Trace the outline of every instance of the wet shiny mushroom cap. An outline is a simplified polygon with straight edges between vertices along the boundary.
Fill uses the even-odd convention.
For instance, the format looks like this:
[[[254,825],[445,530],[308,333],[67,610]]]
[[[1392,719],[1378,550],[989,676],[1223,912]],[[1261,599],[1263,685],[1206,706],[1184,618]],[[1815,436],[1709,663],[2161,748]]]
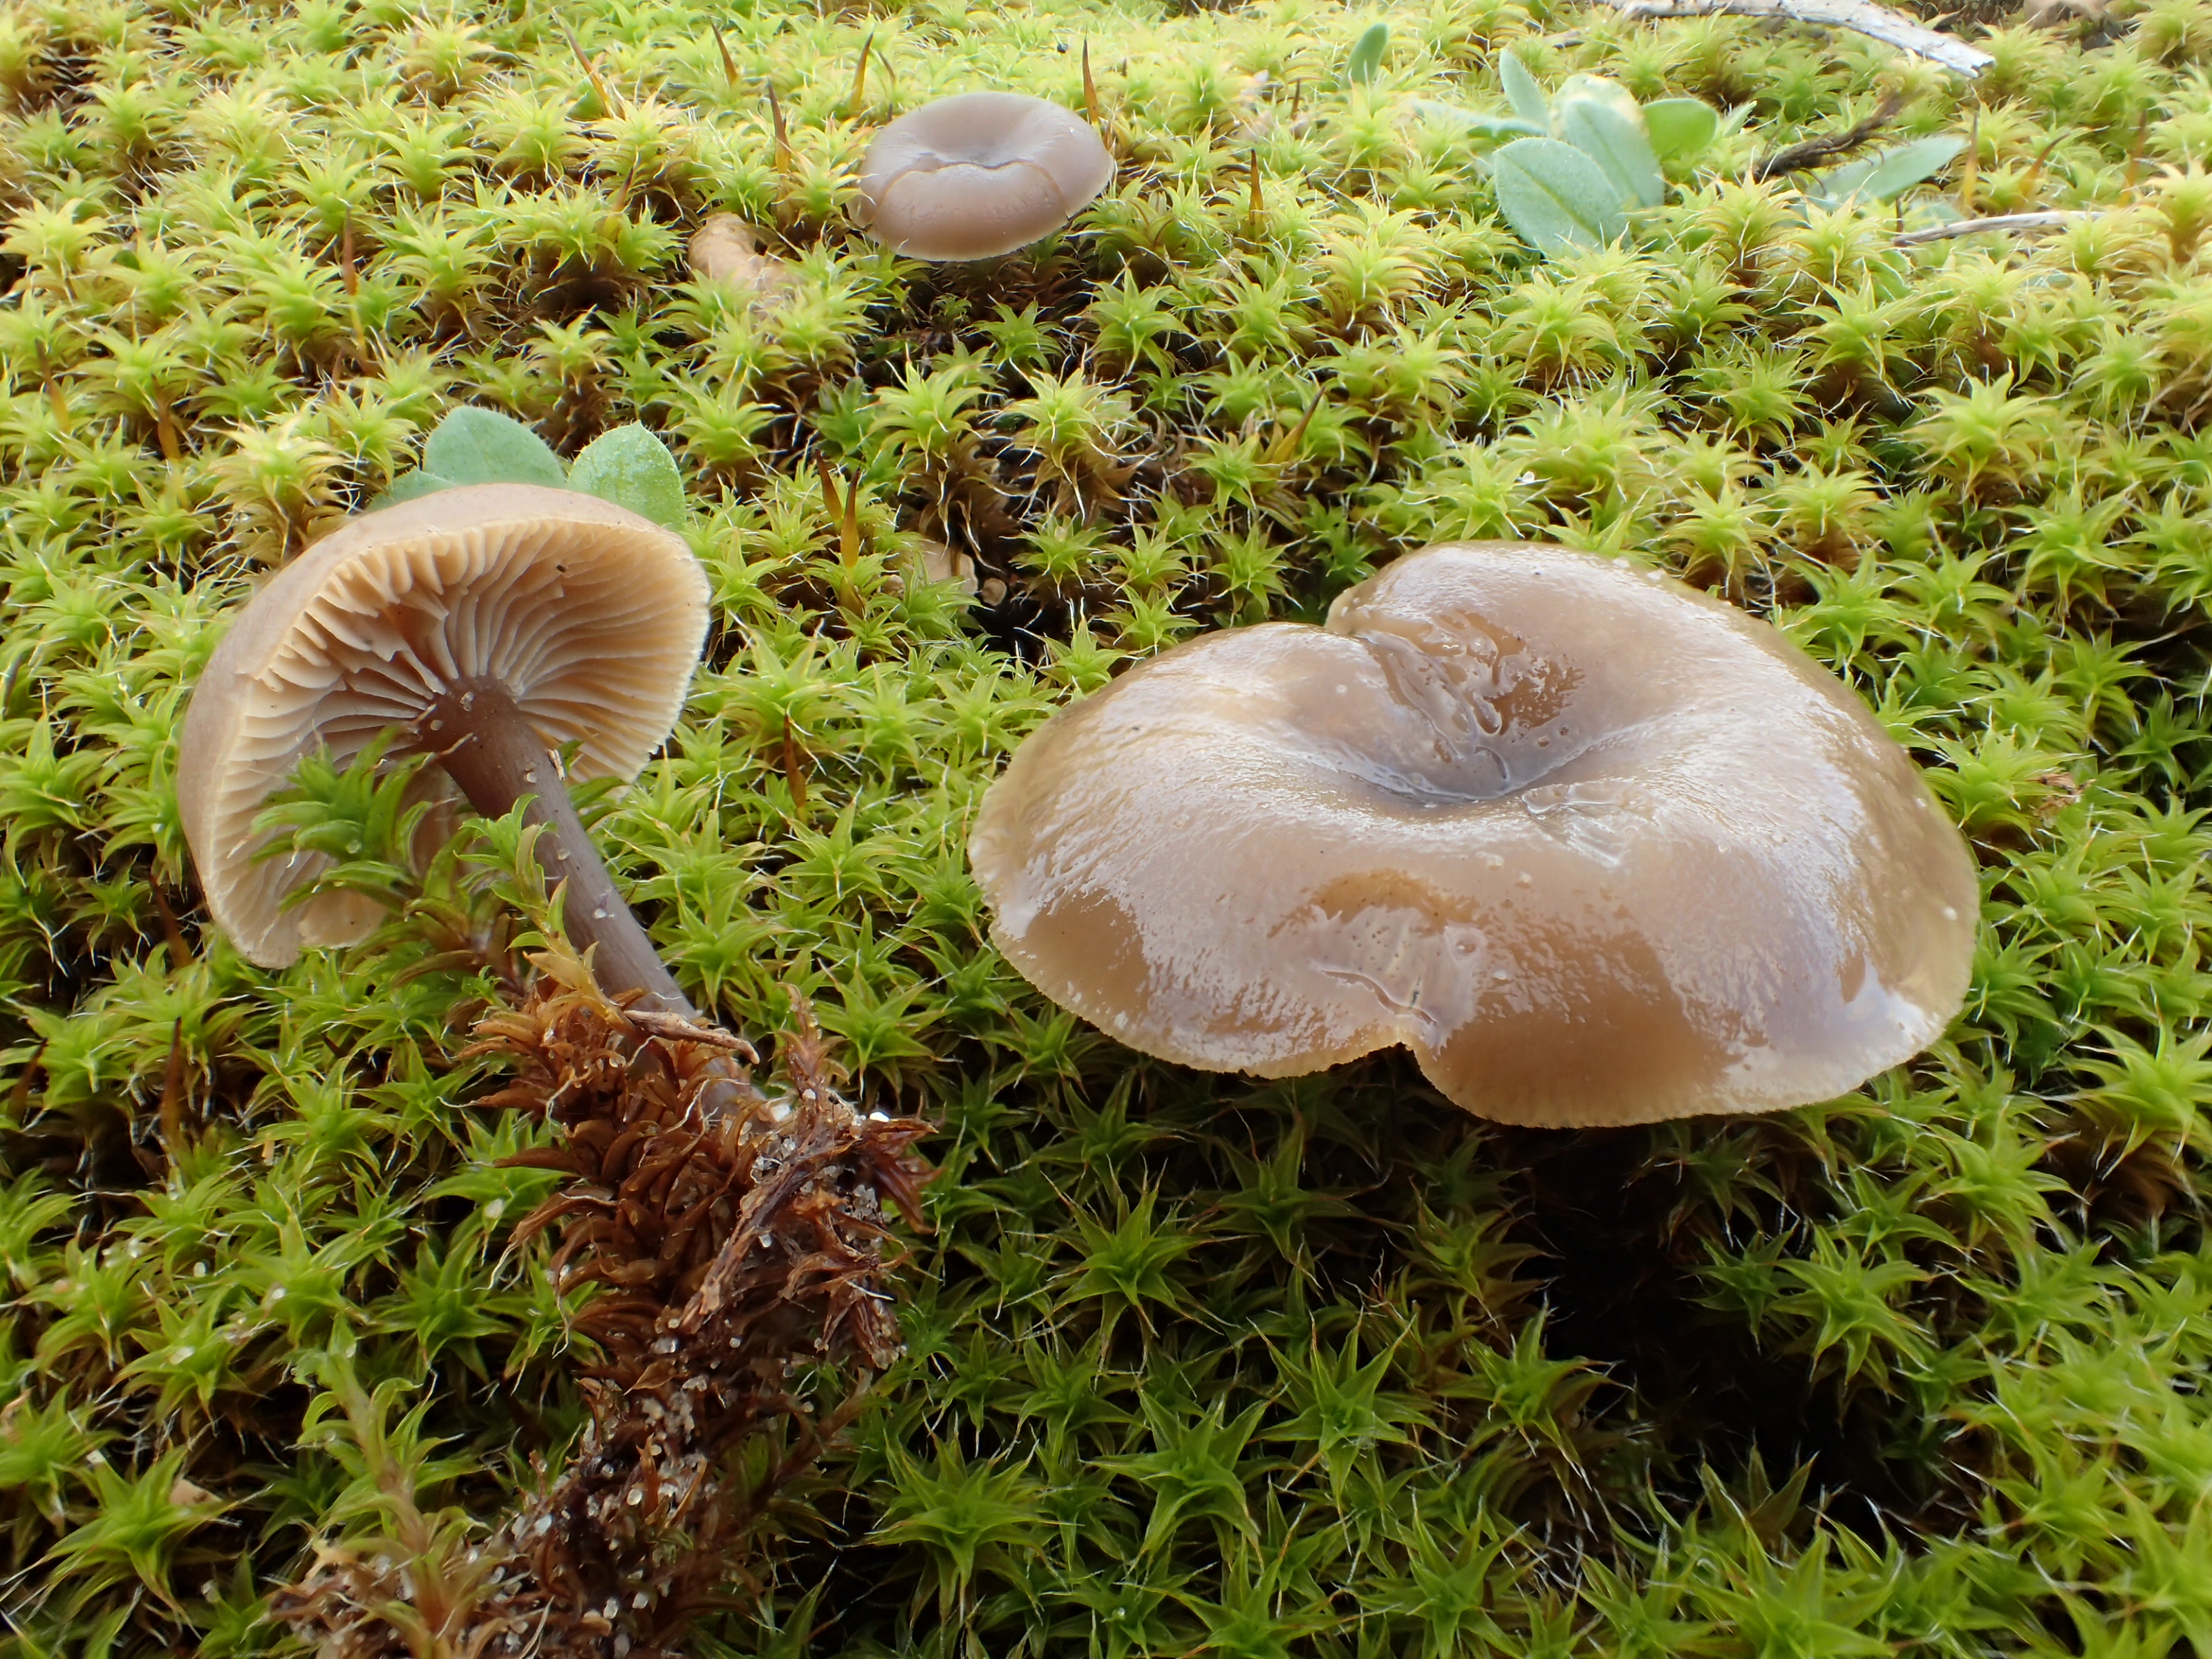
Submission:
[[[1850,690],[1764,623],[1654,572],[1547,545],[1453,543],[1413,554],[1338,598],[1324,628],[1276,623],[1218,633],[1176,647],[1046,722],[987,793],[969,846],[1000,950],[1045,994],[1146,1054],[1204,1068],[1296,1076],[1402,1042],[1447,1097],[1484,1117],[1543,1127],[1618,1124],[1801,1104],[1840,1095],[1936,1039],[1963,1000],[1972,955],[1978,890],[1970,854],[1917,769]]]
[[[876,240],[908,257],[942,262],[983,258],[1012,252],[1057,230],[1103,190],[1114,175],[1114,162],[1095,130],[1068,110],[1042,99],[1012,93],[975,92],[940,99],[890,124],[876,136],[865,156],[853,218]]]
[[[683,538],[623,508],[578,492],[528,485],[490,484],[447,489],[355,518],[278,574],[246,605],[198,680],[181,734],[177,784],[183,824],[214,920],[246,956],[268,967],[289,964],[306,945],[347,945],[365,939],[387,914],[368,898],[331,893],[288,910],[284,897],[327,866],[319,854],[259,860],[270,838],[252,825],[305,756],[322,747],[345,766],[379,733],[410,724],[450,688],[478,684],[502,688],[548,750],[578,743],[571,778],[633,778],[673,726],[698,658],[708,617],[706,577]],[[450,795],[445,775],[428,768],[418,787]]]

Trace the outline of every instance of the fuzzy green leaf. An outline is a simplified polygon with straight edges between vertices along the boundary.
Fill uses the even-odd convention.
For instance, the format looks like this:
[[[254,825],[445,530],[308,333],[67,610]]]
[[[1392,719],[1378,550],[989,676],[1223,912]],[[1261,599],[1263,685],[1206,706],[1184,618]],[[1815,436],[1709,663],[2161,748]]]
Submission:
[[[1546,96],[1529,70],[1510,51],[1500,56],[1499,72],[1503,91],[1517,116],[1538,127],[1540,131],[1549,131],[1550,110]]]
[[[1559,109],[1565,139],[1595,162],[1623,204],[1656,207],[1663,200],[1665,183],[1651,145],[1642,127],[1640,117],[1626,112],[1616,103],[1583,97],[1564,99]]]
[[[1414,99],[1407,100],[1405,108],[1417,118],[1437,125],[1455,129],[1470,137],[1499,138],[1523,136],[1543,136],[1547,130],[1540,125],[1518,118],[1476,111],[1435,100]]]
[[[688,517],[683,477],[666,445],[656,435],[638,423],[629,423],[605,432],[579,453],[569,471],[567,486],[625,507],[670,529],[680,529]]]
[[[1356,85],[1370,85],[1379,72],[1389,38],[1388,23],[1376,22],[1362,33],[1350,52],[1346,73],[1346,83]]]
[[[561,488],[567,483],[566,472],[558,457],[532,429],[511,417],[481,407],[464,406],[453,410],[432,433],[424,447],[422,469],[460,484],[513,482]]]
[[[1884,154],[1880,163],[1865,182],[1862,192],[1877,200],[1887,202],[1942,171],[1965,148],[1966,140],[1956,135],[1945,135],[1919,140]]]
[[[1808,193],[1813,199],[1832,206],[1856,198],[1887,203],[1942,171],[1965,147],[1965,139],[1956,135],[1942,135],[1911,143],[1838,168],[1823,176],[1816,191]]]
[[[1611,106],[1631,119],[1640,118],[1640,106],[1635,96],[1618,82],[1606,76],[1579,72],[1568,77],[1558,88],[1553,98],[1553,112],[1555,123],[1568,102],[1586,101]]]
[[[456,487],[459,481],[425,470],[416,470],[400,477],[369,502],[372,509],[397,505],[441,490]]]
[[[1602,246],[1624,234],[1626,222],[1622,201],[1596,163],[1576,148],[1550,138],[1526,137],[1505,145],[1490,159],[1500,210],[1515,231],[1538,250],[1553,256],[1572,249]]]
[[[1646,131],[1652,150],[1661,162],[1691,159],[1705,152],[1717,136],[1721,123],[1720,113],[1702,101],[1690,97],[1659,100],[1642,106]]]

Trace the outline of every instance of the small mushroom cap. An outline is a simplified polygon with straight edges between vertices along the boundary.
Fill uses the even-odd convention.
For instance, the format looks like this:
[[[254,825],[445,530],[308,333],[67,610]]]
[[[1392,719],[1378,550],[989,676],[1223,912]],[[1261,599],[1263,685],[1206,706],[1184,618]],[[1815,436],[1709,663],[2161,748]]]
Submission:
[[[943,98],[896,119],[877,134],[864,158],[854,221],[896,252],[926,260],[958,262],[1012,252],[1057,230],[1103,190],[1115,173],[1114,161],[1096,131],[1073,112],[1042,99],[1011,93],[976,92]]]
[[[245,606],[198,680],[181,732],[177,782],[183,824],[214,920],[248,958],[272,968],[295,961],[303,945],[349,945],[368,936],[385,913],[364,896],[331,893],[288,910],[283,898],[327,866],[320,854],[258,861],[270,838],[252,826],[307,753],[325,748],[343,766],[382,731],[411,721],[452,685],[488,680],[504,685],[550,750],[578,743],[570,776],[633,778],[676,721],[702,644],[708,615],[706,576],[683,538],[623,508],[578,492],[518,483],[450,489],[355,518],[279,573]],[[448,781],[433,767],[421,781],[441,799],[455,798]]]
[[[761,252],[753,228],[737,216],[725,213],[710,216],[690,240],[687,248],[688,263],[695,276],[702,281],[720,283],[750,297],[755,307],[765,307],[781,298],[794,284],[789,263]]]
[[[1408,556],[1337,599],[1325,628],[1275,623],[1221,632],[1177,647],[1047,721],[987,793],[969,845],[1000,950],[1042,992],[1142,1052],[1203,1068],[1295,1076],[1402,1042],[1446,1097],[1481,1116],[1537,1126],[1591,1126],[1782,1107],[1836,1097],[1934,1041],[1958,1008],[1969,980],[1978,892],[1972,857],[1917,769],[1850,690],[1765,624],[1656,573],[1552,546],[1455,543]]]

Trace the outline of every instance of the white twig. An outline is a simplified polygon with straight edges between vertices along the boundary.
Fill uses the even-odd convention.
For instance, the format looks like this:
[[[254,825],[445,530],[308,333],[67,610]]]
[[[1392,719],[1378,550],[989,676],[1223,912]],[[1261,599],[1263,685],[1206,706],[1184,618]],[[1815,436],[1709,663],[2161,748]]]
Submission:
[[[2053,210],[2014,214],[1960,221],[1900,233],[1893,239],[1895,246],[1906,247],[1983,233],[2021,234],[2061,228],[2082,216],[2076,210]]]
[[[1686,17],[1717,14],[1779,18],[1799,22],[1853,30],[1973,78],[1993,60],[1990,55],[1951,35],[1929,27],[1901,13],[1869,0],[1607,0],[1619,12],[1633,18]]]

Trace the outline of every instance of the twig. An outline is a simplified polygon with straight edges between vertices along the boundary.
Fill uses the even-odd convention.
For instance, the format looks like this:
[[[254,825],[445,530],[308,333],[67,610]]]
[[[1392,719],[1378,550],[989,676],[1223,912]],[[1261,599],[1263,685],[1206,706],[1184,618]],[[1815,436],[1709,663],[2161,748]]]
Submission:
[[[772,79],[765,82],[766,96],[772,118],[776,169],[780,178],[788,178],[794,171],[792,149],[785,120]]]
[[[1990,54],[1870,0],[1606,0],[1625,16],[1637,19],[1700,16],[1718,14],[1771,18],[1853,30],[1973,78],[1994,60]]]
[[[872,30],[865,40],[858,62],[854,84],[848,104],[848,112],[857,116],[863,105],[868,65],[872,46],[874,31]]]
[[[1906,247],[1984,233],[2021,234],[2061,228],[2084,216],[2081,210],[2046,210],[1965,220],[1899,233],[1893,239],[1894,246]]]
[[[665,1041],[683,1041],[739,1055],[756,1064],[759,1057],[747,1041],[717,1027],[703,1026],[675,1015],[638,1008],[624,1009],[623,1018],[651,1037]]]
[[[586,76],[605,116],[618,118],[623,112],[609,86],[603,79],[594,62],[586,52],[574,32],[563,22],[556,25]]]
[[[1959,183],[1959,210],[1963,218],[1971,219],[1974,215],[1973,199],[1978,171],[1978,125],[1980,106],[1978,101],[1974,107]]]
[[[1859,148],[1893,118],[1904,104],[1903,94],[1893,92],[1873,114],[1844,132],[1817,136],[1775,151],[1754,163],[1748,176],[1755,183],[1808,169]]]

